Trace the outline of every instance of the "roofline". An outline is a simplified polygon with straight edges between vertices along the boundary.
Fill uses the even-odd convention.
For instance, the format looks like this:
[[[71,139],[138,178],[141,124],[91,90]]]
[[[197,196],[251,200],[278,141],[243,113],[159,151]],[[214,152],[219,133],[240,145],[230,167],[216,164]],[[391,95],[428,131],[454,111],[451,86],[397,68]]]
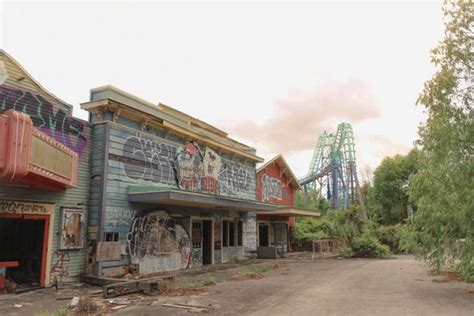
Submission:
[[[105,105],[101,100],[112,100],[117,103],[132,110],[141,112],[153,118],[161,120],[164,127],[189,137],[206,142],[216,143],[224,150],[231,148],[231,152],[255,162],[263,162],[263,158],[256,155],[254,148],[236,141],[229,137],[224,131],[225,136],[218,132],[208,130],[213,129],[219,130],[211,125],[173,108],[163,104],[155,104],[112,85],[105,85],[90,90],[90,101],[81,103],[81,108],[85,110],[90,111],[95,108]],[[117,93],[117,97],[121,96],[132,101],[131,104],[127,104],[125,100],[120,101],[115,99],[112,95],[106,95],[99,99],[93,100],[93,93],[108,92]],[[210,127],[208,129],[191,124],[194,120]],[[182,115],[177,115],[172,112],[180,113]],[[142,109],[139,105],[143,105]],[[205,135],[206,132],[210,135]]]
[[[52,93],[43,86],[36,80],[34,78],[24,67],[9,54],[4,50],[0,48],[0,53],[2,53],[14,63],[25,75],[29,77],[29,79],[33,81],[33,83],[37,85],[37,86],[51,97],[57,100],[64,105],[70,109],[72,116],[73,105],[70,104],[66,102]]]
[[[297,189],[301,189],[301,187],[296,176],[295,175],[287,162],[281,153],[279,153],[271,159],[258,168],[257,168],[256,172],[257,174],[262,171],[269,166],[274,162],[280,159],[282,160],[294,181],[294,182],[296,185]]]

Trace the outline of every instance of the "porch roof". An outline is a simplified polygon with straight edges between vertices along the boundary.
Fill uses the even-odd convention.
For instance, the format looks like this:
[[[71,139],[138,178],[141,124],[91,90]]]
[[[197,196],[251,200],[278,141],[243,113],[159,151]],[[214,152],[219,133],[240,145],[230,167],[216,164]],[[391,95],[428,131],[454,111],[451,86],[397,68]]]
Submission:
[[[261,210],[257,211],[258,216],[259,215],[271,215],[286,216],[307,217],[320,217],[320,212],[312,210],[305,209],[292,207],[283,207],[279,206],[276,210],[272,211]]]
[[[197,192],[181,190],[175,188],[165,187],[143,186],[129,186],[128,193],[128,198],[130,202],[185,206],[210,209],[215,210],[228,210],[249,212],[250,211],[265,211],[271,214],[278,209],[278,205],[249,200]]]

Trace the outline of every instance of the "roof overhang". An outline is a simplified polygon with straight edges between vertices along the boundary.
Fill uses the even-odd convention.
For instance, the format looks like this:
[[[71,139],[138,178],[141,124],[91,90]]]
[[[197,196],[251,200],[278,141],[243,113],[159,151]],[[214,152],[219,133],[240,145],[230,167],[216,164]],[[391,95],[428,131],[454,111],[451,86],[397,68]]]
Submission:
[[[145,125],[153,126],[184,137],[194,139],[215,148],[257,163],[265,161],[262,158],[257,156],[254,149],[246,145],[240,143],[228,137],[226,133],[210,125],[162,104],[157,105],[139,98],[113,86],[106,86],[97,88],[91,90],[91,102],[81,103],[81,108],[92,113],[101,113],[107,111],[114,113],[114,118],[120,116],[127,116],[140,121]]]
[[[128,192],[129,202],[146,203],[166,205],[186,206],[216,210],[227,210],[247,212],[252,211],[266,211],[272,213],[278,209],[277,205],[248,200],[195,192],[181,190],[170,188],[150,187],[130,186]]]
[[[270,215],[285,216],[306,217],[320,217],[320,212],[310,210],[291,207],[278,207],[277,210],[273,211],[267,211],[265,210],[257,211],[258,216],[259,215]]]

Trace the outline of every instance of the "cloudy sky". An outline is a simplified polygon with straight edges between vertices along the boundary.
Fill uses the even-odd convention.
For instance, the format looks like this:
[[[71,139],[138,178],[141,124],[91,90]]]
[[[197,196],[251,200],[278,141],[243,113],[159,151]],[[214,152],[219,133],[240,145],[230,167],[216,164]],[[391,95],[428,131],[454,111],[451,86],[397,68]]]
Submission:
[[[430,51],[442,37],[442,15],[440,2],[392,2],[270,3],[214,3],[110,2],[24,3],[2,2],[0,45],[26,68],[46,88],[75,107],[74,114],[87,120],[87,114],[79,109],[79,103],[88,101],[90,88],[111,84],[153,102],[167,104],[227,131],[231,137],[256,147],[259,155],[267,159],[280,152],[284,154],[297,176],[305,175],[320,133],[324,130],[335,131],[339,122],[351,122],[355,132],[358,166],[375,168],[384,156],[408,152],[417,137],[417,126],[424,118],[423,109],[414,105],[425,80],[430,78],[434,70],[429,57]]]

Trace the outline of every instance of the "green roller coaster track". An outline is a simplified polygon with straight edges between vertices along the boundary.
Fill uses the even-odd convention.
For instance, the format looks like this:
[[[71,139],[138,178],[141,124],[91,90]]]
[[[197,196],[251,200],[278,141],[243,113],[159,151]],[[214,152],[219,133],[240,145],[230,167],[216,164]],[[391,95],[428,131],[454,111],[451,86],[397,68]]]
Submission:
[[[349,123],[339,123],[336,134],[332,134],[324,131],[320,137],[314,151],[307,175],[298,180],[306,194],[311,190],[318,190],[321,195],[326,197],[330,202],[331,207],[335,209],[346,209],[353,205],[360,205],[364,210],[364,205],[357,176],[356,157],[352,127]]]

